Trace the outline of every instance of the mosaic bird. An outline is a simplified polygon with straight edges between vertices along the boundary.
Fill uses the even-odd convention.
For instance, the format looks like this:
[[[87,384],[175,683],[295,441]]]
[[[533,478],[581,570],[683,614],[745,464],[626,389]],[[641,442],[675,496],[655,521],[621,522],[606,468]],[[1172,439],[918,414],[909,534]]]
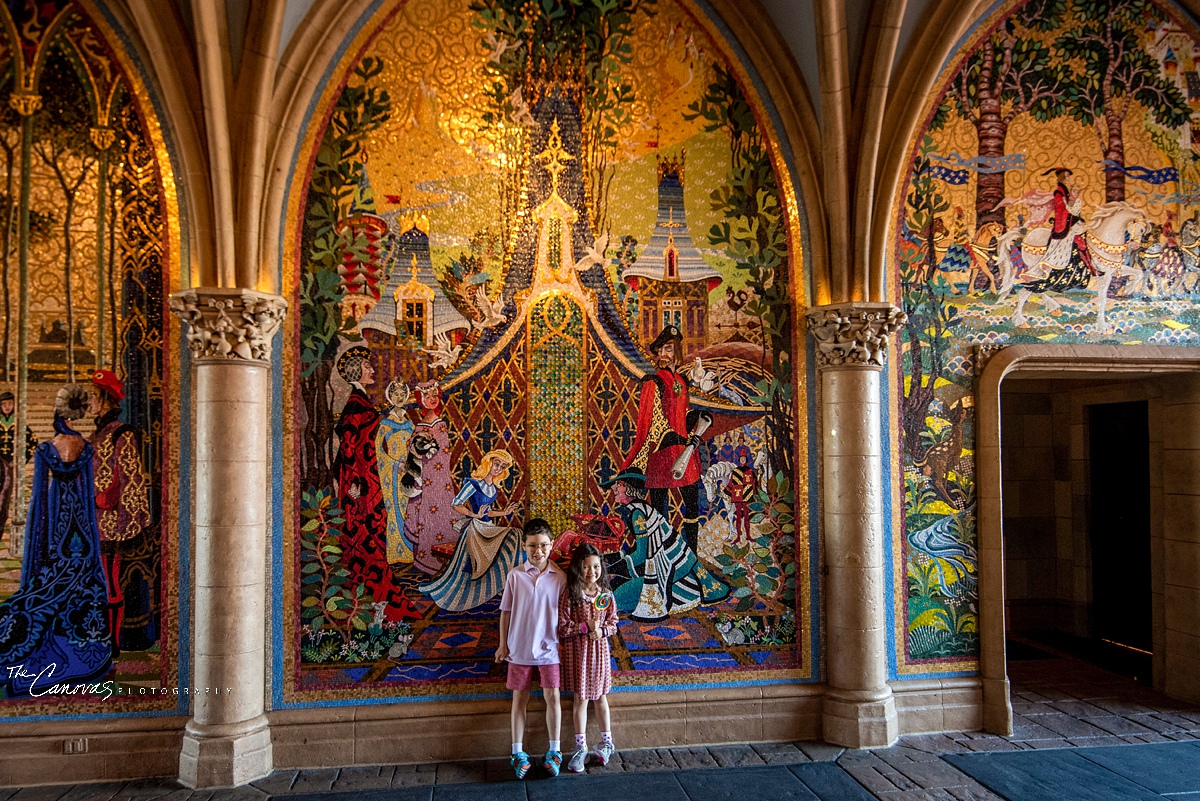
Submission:
[[[593,246],[589,247],[585,247],[586,254],[574,264],[574,269],[580,272],[584,272],[594,264],[602,267],[606,264],[605,253],[608,246],[609,234],[605,233],[604,235],[596,239]]]
[[[535,126],[535,120],[532,115],[528,104],[523,97],[522,90],[519,86],[509,97],[509,103],[513,110],[510,116],[513,121],[520,125]]]
[[[436,368],[447,369],[458,359],[462,352],[462,345],[452,345],[448,335],[444,333],[434,334],[435,348],[422,348],[423,352],[431,356],[431,365]]]
[[[495,327],[503,323],[507,319],[503,312],[505,303],[503,297],[497,298],[495,302],[488,300],[485,285],[480,284],[476,291],[475,304],[481,314],[481,319],[473,319],[471,323],[474,328],[481,330]]]
[[[701,357],[695,357],[692,369],[688,372],[688,377],[693,385],[703,392],[708,393],[712,392],[717,383],[717,374],[711,370],[706,370],[703,366]]]
[[[489,55],[489,61],[498,63],[503,55],[506,51],[516,46],[504,37],[497,38],[493,31],[488,31],[485,35],[485,40],[491,51]]]

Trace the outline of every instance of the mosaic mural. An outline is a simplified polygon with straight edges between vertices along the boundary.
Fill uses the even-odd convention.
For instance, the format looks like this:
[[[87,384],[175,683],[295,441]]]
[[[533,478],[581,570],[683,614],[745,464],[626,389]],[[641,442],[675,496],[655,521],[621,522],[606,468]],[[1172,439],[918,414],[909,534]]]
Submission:
[[[974,346],[987,344],[1076,343],[1196,345],[1200,337],[1200,39],[1176,10],[1143,0],[1037,0],[1005,4],[981,24],[944,69],[914,147],[894,222],[894,289],[909,321],[897,336],[898,449],[902,467],[903,535],[897,542],[898,621],[897,654],[901,672],[972,668],[978,653],[974,461]]]
[[[177,709],[177,678],[176,546],[169,509],[178,508],[177,489],[163,473],[175,361],[163,347],[170,320],[163,314],[169,276],[178,274],[178,222],[165,147],[145,90],[106,24],[72,2],[10,0],[0,5],[0,156],[7,170],[0,192],[0,473],[0,716]]]
[[[799,208],[775,147],[764,106],[701,10],[682,0],[399,0],[385,5],[350,47],[315,112],[301,155],[289,212],[285,279],[299,313],[288,317],[285,458],[292,480],[284,529],[284,701],[500,691],[504,668],[493,664],[502,580],[522,557],[518,527],[534,515],[551,521],[558,556],[582,540],[596,544],[611,563],[622,620],[612,646],[618,686],[802,678],[813,675],[807,491],[805,391],[788,377],[805,374],[794,323],[804,304]]]

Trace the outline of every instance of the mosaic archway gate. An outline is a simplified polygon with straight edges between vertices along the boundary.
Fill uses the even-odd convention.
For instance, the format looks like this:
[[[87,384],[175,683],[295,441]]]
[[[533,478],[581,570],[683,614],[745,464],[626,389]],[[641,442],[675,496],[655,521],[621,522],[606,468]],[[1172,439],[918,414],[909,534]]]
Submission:
[[[903,473],[899,476],[895,552],[896,612],[895,663],[901,676],[977,670],[979,650],[976,526],[975,383],[986,355],[1007,344],[1194,345],[1200,334],[1200,176],[1200,37],[1179,8],[1148,0],[1035,0],[1003,3],[978,24],[943,68],[916,139],[893,221],[893,289],[909,319],[898,335],[893,388],[899,407],[892,439]]]
[[[178,470],[162,468],[180,462],[167,456],[172,432],[178,437],[178,353],[164,347],[175,327],[164,311],[164,296],[178,287],[180,226],[172,166],[155,109],[141,76],[108,18],[89,4],[57,0],[0,3],[0,155],[7,173],[0,191],[0,618],[0,717],[19,717],[187,710],[189,701],[178,680],[178,518]],[[81,394],[65,406],[56,403],[56,393],[73,384]],[[79,458],[49,442],[89,442]]]
[[[700,599],[673,592],[662,604],[641,603],[632,591],[614,647],[618,685],[730,684],[811,679],[815,674],[805,385],[795,323],[805,306],[799,208],[767,104],[705,8],[686,0],[622,0],[569,4],[487,0],[391,0],[353,38],[315,107],[300,152],[286,219],[284,278],[299,312],[286,322],[284,411],[285,494],[281,703],[476,693],[501,689],[504,672],[494,664],[500,585],[519,552],[505,539],[494,554],[481,549],[477,525],[462,512],[487,510],[492,525],[517,527],[530,516],[547,517],[565,545],[586,538],[601,546],[611,563],[645,550],[607,482],[629,467],[655,471],[655,453],[690,442],[696,472],[651,497],[684,545],[676,556],[680,582],[705,588]],[[655,421],[654,393],[670,391],[689,412],[681,432]]]

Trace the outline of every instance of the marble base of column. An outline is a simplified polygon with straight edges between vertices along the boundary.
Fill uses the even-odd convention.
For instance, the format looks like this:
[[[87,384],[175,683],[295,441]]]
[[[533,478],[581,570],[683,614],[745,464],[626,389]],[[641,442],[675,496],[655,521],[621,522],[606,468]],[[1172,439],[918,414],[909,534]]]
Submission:
[[[852,748],[870,748],[891,746],[899,736],[898,721],[894,698],[890,688],[885,686],[883,694],[875,692],[829,689],[825,695],[823,705],[823,737],[829,743]]]
[[[269,775],[273,769],[273,756],[270,730],[265,714],[248,721],[224,725],[205,725],[190,721],[186,725],[180,757],[179,782],[190,788],[218,789],[236,787]]]

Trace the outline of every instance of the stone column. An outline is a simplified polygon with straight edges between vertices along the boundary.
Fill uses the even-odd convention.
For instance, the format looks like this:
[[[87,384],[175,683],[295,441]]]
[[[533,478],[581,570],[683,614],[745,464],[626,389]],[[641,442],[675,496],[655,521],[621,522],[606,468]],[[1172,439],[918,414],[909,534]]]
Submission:
[[[234,787],[269,774],[273,766],[270,733],[265,715],[267,514],[270,342],[287,309],[284,298],[244,289],[199,288],[172,294],[169,307],[184,320],[194,368],[195,400],[194,623],[192,716],[186,725],[179,768],[179,781],[192,788]]]
[[[904,322],[906,316],[890,304],[859,302],[817,307],[808,311],[809,328],[813,336],[820,382],[825,587],[827,678],[823,726],[825,741],[859,749],[891,745],[898,736],[897,715],[887,673],[885,576],[881,426],[879,377],[893,332]]]

